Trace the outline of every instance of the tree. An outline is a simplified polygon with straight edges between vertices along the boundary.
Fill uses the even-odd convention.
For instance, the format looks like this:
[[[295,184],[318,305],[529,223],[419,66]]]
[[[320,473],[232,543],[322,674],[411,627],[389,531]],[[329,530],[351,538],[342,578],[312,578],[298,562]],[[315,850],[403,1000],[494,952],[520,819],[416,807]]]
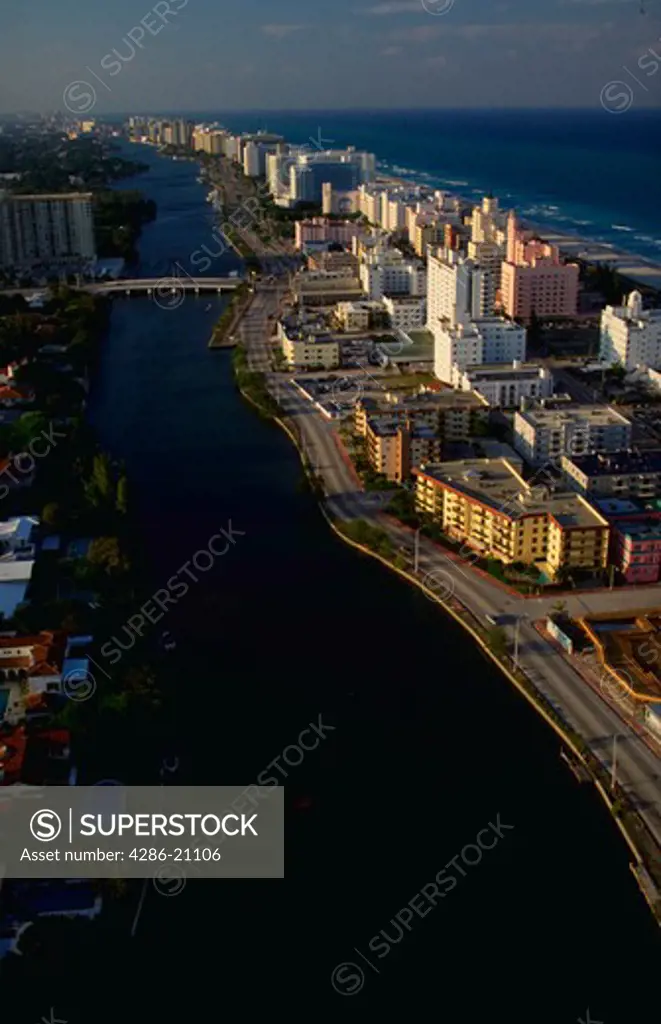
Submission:
[[[95,507],[110,501],[114,491],[111,473],[110,460],[105,453],[94,455],[91,479],[84,485],[89,502]]]
[[[47,525],[54,527],[57,527],[60,522],[60,505],[55,502],[49,502],[44,508],[42,512],[42,522]]]
[[[118,538],[114,537],[98,537],[91,542],[87,555],[87,561],[92,565],[101,566],[110,574],[116,572],[126,572],[130,566],[128,559],[122,552]]]

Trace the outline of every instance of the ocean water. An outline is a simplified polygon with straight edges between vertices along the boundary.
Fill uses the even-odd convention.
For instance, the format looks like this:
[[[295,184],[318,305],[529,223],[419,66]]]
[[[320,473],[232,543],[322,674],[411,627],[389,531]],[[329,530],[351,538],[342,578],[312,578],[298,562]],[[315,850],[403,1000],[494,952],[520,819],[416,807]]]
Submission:
[[[352,145],[375,152],[384,172],[477,198],[492,189],[504,206],[515,206],[522,216],[550,229],[579,234],[661,263],[661,207],[656,200],[661,172],[661,111],[630,111],[616,116],[600,108],[589,111],[370,111],[250,112],[197,111],[186,115],[196,120],[217,120],[233,131],[249,131],[263,128],[283,134],[288,141],[326,147]]]

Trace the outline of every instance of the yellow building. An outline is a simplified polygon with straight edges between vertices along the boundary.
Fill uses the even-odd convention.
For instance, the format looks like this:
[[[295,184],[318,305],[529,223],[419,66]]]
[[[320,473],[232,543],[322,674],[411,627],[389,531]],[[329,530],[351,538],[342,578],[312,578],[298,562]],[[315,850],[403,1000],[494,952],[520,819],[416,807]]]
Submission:
[[[441,457],[441,442],[433,430],[425,427],[415,427],[408,421],[389,420],[382,417],[373,417],[368,419],[366,427],[366,442],[368,459],[375,472],[383,474],[389,480],[400,483],[409,479],[413,467],[436,461]]]
[[[334,369],[340,365],[340,343],[324,330],[320,323],[310,322],[293,317],[288,320],[278,322],[278,336],[287,366],[292,369]]]
[[[427,246],[440,246],[444,244],[445,234],[445,224],[441,221],[435,221],[428,223],[416,223],[413,243],[416,254],[421,257],[427,257]]]
[[[607,566],[609,535],[609,524],[580,494],[551,492],[548,488],[529,486],[510,462],[503,458],[465,460],[440,464],[413,471],[417,481],[416,500],[419,510],[430,515],[449,536],[464,543],[486,557],[495,557],[506,563],[520,562],[535,566],[552,580],[562,571],[576,569],[596,571]]]

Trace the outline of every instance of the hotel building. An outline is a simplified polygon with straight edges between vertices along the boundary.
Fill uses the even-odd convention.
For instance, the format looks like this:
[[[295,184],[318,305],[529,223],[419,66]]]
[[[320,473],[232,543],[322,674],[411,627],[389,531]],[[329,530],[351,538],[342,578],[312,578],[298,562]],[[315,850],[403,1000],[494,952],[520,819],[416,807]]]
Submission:
[[[421,262],[405,258],[397,248],[388,248],[380,243],[363,251],[361,258],[360,277],[363,291],[370,300],[381,300],[386,295],[399,295],[424,296],[426,292],[426,271]]]
[[[518,228],[516,217],[512,212],[508,220],[507,259],[502,265],[502,305],[505,315],[528,323],[534,315],[539,318],[573,317],[577,316],[579,273],[578,265],[561,263],[558,248],[538,238],[531,232],[524,232]]]
[[[452,326],[439,322],[434,331],[434,373],[441,380],[449,383],[457,379],[457,373],[478,365],[486,364],[524,362],[526,353],[526,329],[508,320],[498,317],[489,317],[462,323]]]
[[[661,309],[644,311],[642,297],[638,291],[634,291],[629,294],[626,304],[617,307],[608,306],[602,311],[600,345],[600,360],[609,364],[618,363],[630,372],[640,365],[661,370]]]
[[[531,363],[525,363],[514,360],[511,364],[488,364],[468,366],[464,368],[455,363],[452,368],[451,383],[453,387],[469,391],[478,391],[492,407],[507,408],[517,408],[523,399],[531,399],[535,401],[552,395],[554,386],[553,376],[547,368]]]
[[[440,320],[454,327],[468,319],[475,319],[493,316],[495,309],[495,283],[497,271],[494,266],[483,266],[475,260],[465,258],[456,250],[444,248],[436,253],[430,253],[428,259],[428,276],[427,289],[428,301],[427,328],[433,332],[438,328]]]
[[[449,537],[462,542],[485,557],[494,557],[507,564],[518,562],[533,565],[549,579],[556,579],[563,570],[599,571],[608,564],[609,524],[582,496],[571,493],[554,493],[547,488],[529,486],[506,459],[472,459],[427,466],[413,471],[416,481],[416,503],[419,510],[432,517]]]
[[[556,460],[559,465],[563,455],[580,456],[595,452],[614,452],[631,446],[632,423],[611,407],[598,405],[570,406],[566,408],[551,408],[541,404],[534,407],[516,412],[514,422],[514,447],[531,466],[540,466]]]
[[[96,260],[91,193],[66,193],[27,195],[0,193],[0,267],[30,268],[40,264],[56,266],[60,265],[89,263]]]
[[[441,458],[442,442],[433,429],[423,425],[415,426],[408,418],[403,422],[396,418],[390,419],[380,416],[367,418],[365,435],[368,460],[375,472],[382,474],[389,480],[401,483],[409,479],[413,467],[436,461]]]
[[[350,246],[353,238],[363,232],[362,227],[354,222],[350,221],[331,221],[322,217],[295,222],[295,244],[297,249],[302,249],[307,243],[336,243],[346,246]]]
[[[337,368],[340,363],[340,349],[339,342],[323,328],[322,324],[313,318],[299,317],[292,317],[278,321],[277,334],[288,368],[300,370],[322,368],[327,370]]]

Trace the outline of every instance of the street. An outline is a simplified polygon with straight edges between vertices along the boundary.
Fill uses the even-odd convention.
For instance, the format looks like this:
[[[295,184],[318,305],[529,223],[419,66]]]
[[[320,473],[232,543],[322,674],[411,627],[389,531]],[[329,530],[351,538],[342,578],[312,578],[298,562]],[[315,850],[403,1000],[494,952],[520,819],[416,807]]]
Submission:
[[[506,630],[511,641],[518,621],[518,658],[521,669],[570,725],[584,739],[595,756],[610,772],[614,739],[617,735],[617,779],[629,794],[657,842],[661,845],[661,761],[614,708],[589,686],[555,648],[536,631],[532,623],[548,613],[558,597],[529,599],[509,593],[466,565],[458,564],[429,540],[421,536],[419,550],[419,577],[430,576],[430,586],[443,598],[454,596],[483,623],[486,616],[508,618]],[[271,288],[258,287],[255,299],[241,326],[251,369],[264,372],[271,391],[302,437],[302,448],[313,472],[324,479],[327,511],[342,520],[365,519],[386,531],[396,548],[412,548],[411,531],[383,514],[380,499],[361,490],[337,443],[335,425],[325,419],[303,398],[286,374],[271,371],[273,322],[267,318],[275,315],[286,289],[280,284]],[[661,587],[571,595],[565,599],[569,613],[576,614],[631,608],[651,607],[661,604]]]

